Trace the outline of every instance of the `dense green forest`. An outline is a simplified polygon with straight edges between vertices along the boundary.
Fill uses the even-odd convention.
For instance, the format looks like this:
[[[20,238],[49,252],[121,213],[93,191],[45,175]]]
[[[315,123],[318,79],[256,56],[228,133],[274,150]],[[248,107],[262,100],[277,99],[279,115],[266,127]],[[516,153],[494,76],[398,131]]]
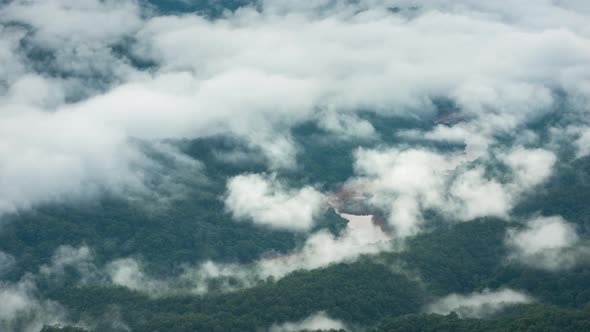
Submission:
[[[590,307],[579,309],[564,309],[552,306],[530,305],[513,308],[501,317],[488,320],[466,319],[460,319],[454,312],[446,316],[433,314],[427,315],[409,315],[391,319],[386,319],[371,331],[375,332],[412,331],[532,331],[587,331],[590,327]]]
[[[558,327],[573,331],[589,324],[587,312],[590,299],[590,270],[587,266],[560,273],[542,273],[517,266],[502,265],[503,249],[498,240],[503,236],[506,223],[498,220],[480,220],[434,231],[411,240],[407,250],[399,254],[384,254],[379,257],[366,257],[354,263],[340,264],[317,270],[296,272],[278,281],[269,281],[250,289],[226,294],[213,294],[202,297],[178,296],[155,299],[122,287],[70,287],[48,290],[46,295],[70,308],[74,319],[93,317],[99,322],[105,313],[114,310],[135,331],[256,331],[277,322],[300,320],[317,311],[326,311],[330,316],[361,326],[376,326],[375,331],[421,330],[444,331],[481,329],[485,331],[516,330],[532,331],[552,329]],[[452,316],[428,315],[406,315],[418,311],[438,294],[453,292],[466,293],[487,288],[494,289],[507,286],[526,290],[545,304],[524,306],[522,310],[511,309],[491,321],[470,319],[462,320]],[[116,328],[102,321],[96,327],[96,331],[107,331]]]

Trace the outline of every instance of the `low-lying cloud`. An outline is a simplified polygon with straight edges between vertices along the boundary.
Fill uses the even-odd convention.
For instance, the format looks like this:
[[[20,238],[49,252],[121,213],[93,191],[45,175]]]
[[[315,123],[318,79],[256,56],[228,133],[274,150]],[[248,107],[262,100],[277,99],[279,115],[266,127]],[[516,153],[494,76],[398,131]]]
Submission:
[[[38,332],[46,324],[54,324],[66,322],[66,311],[57,303],[39,298],[36,294],[36,284],[29,278],[25,278],[16,283],[10,283],[0,282],[0,329],[4,331]]]
[[[301,321],[297,322],[289,322],[281,324],[275,324],[270,327],[269,332],[291,332],[304,331],[327,330],[340,330],[349,331],[346,325],[341,321],[330,318],[327,314],[323,312],[319,312]]]
[[[381,230],[378,226],[372,225],[370,231],[347,228],[339,237],[325,230],[318,231],[310,235],[302,246],[287,254],[260,259],[250,264],[229,264],[217,263],[209,261],[195,267],[188,267],[180,278],[196,293],[204,293],[208,291],[208,282],[215,279],[233,279],[234,283],[222,286],[222,290],[229,291],[252,286],[261,281],[271,278],[278,280],[297,270],[311,270],[326,267],[332,264],[355,261],[360,255],[369,255],[392,250],[394,245]],[[375,239],[374,234],[381,234],[381,238]],[[372,236],[367,236],[368,231]]]
[[[269,226],[276,228],[298,231],[305,231],[311,229],[314,224],[314,219],[321,211],[325,199],[323,194],[309,186],[298,189],[290,189],[280,182],[273,176],[266,176],[258,174],[250,174],[233,177],[227,182],[227,196],[225,200],[225,205],[236,219],[246,219],[258,224]]]
[[[309,235],[305,243],[291,252],[281,255],[261,258],[253,263],[245,264],[220,263],[211,261],[207,261],[195,266],[189,265],[182,266],[183,272],[178,276],[165,279],[159,279],[151,277],[144,272],[141,262],[133,258],[120,259],[108,264],[102,273],[108,282],[145,292],[153,296],[158,296],[178,292],[186,291],[198,294],[204,294],[210,291],[210,282],[215,281],[216,291],[233,291],[253,286],[270,278],[277,280],[297,270],[310,270],[326,267],[337,263],[355,261],[359,256],[374,254],[395,249],[395,245],[379,226],[374,224],[369,220],[363,220],[363,225],[349,226],[339,235],[335,235],[326,230],[317,231]]]
[[[511,305],[531,303],[534,300],[529,296],[521,292],[510,289],[504,289],[495,291],[485,290],[482,292],[475,292],[467,295],[453,294],[444,297],[428,305],[425,312],[441,314],[445,315],[453,311],[457,313],[460,317],[478,318],[482,318],[490,316]]]
[[[576,226],[568,222],[560,216],[553,216],[549,217],[538,217],[530,219],[520,228],[509,229],[507,233],[506,244],[511,250],[508,259],[514,261],[536,268],[554,271],[571,268],[579,263],[590,259],[590,246],[581,240],[576,230]]]
[[[421,229],[423,222],[423,211],[427,209],[437,209],[450,218],[465,221],[486,216],[507,217],[509,213],[521,194],[541,183],[550,176],[556,159],[553,152],[546,150],[517,147],[510,150],[490,154],[509,168],[512,179],[507,181],[501,176],[486,174],[486,170],[480,161],[490,158],[487,154],[477,159],[462,153],[444,153],[421,148],[361,149],[355,153],[355,169],[358,176],[350,182],[361,188],[371,196],[369,203],[388,211],[389,222],[395,229],[396,234],[403,237],[417,234]]]

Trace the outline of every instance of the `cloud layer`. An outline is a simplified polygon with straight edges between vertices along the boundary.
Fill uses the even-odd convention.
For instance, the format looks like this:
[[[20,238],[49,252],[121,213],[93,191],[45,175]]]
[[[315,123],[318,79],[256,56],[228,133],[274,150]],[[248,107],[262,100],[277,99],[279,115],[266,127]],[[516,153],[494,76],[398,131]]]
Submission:
[[[476,292],[471,294],[466,295],[452,294],[442,298],[429,305],[425,311],[445,315],[453,311],[462,317],[481,318],[489,316],[508,306],[516,304],[525,304],[534,301],[531,297],[523,293],[510,289],[504,289],[496,291],[485,290],[480,293]]]
[[[274,178],[256,174],[236,176],[230,179],[227,185],[228,192],[225,201],[226,206],[236,219],[248,219],[256,223],[273,227],[298,231],[310,230],[314,223],[314,218],[321,210],[325,198],[320,192],[309,186],[296,190],[288,189]]]
[[[553,216],[551,217],[538,217],[528,220],[522,228],[518,229],[510,229],[507,234],[506,243],[511,250],[509,259],[536,268],[544,269],[553,271],[570,268],[581,262],[586,261],[590,258],[590,248],[587,243],[582,242],[576,230],[576,227],[559,216]]]
[[[519,195],[544,181],[551,173],[556,157],[551,151],[516,147],[509,151],[492,151],[475,159],[464,153],[445,153],[419,148],[397,149],[359,149],[355,156],[355,169],[359,177],[352,180],[353,184],[361,188],[373,197],[368,202],[385,210],[389,216],[389,221],[399,236],[415,235],[420,230],[423,223],[423,211],[430,209],[437,209],[451,218],[466,221],[479,217],[491,216],[506,217],[518,199]],[[481,161],[492,157],[496,159],[509,169],[512,178],[509,182],[504,180],[505,174],[495,176],[488,174]]]
[[[349,331],[345,324],[340,321],[332,319],[323,312],[319,312],[299,322],[294,323],[290,323],[276,324],[270,327],[269,332],[293,332],[307,330],[311,331],[316,330],[340,330]]]

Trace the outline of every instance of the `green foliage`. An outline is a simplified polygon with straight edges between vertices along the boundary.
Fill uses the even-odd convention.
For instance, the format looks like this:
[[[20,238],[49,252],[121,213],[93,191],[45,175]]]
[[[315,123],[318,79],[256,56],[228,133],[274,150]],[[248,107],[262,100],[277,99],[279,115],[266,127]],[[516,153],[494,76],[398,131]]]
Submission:
[[[396,316],[417,311],[423,305],[424,295],[418,284],[401,275],[392,273],[386,266],[364,260],[351,264],[339,264],[323,269],[296,272],[276,282],[270,281],[253,288],[226,294],[199,296],[177,296],[155,299],[118,287],[89,287],[60,289],[48,295],[66,306],[72,311],[74,317],[99,317],[112,306],[120,308],[122,319],[135,331],[257,331],[257,328],[266,328],[274,323],[301,320],[319,311],[325,311],[329,316],[348,321],[369,324],[388,316]]]
[[[4,225],[0,238],[0,250],[15,256],[19,262],[18,269],[12,272],[17,277],[28,271],[34,271],[39,265],[47,263],[55,249],[61,245],[79,246],[85,244],[94,250],[99,263],[122,257],[139,256],[146,260],[149,264],[148,268],[154,273],[167,273],[182,263],[194,263],[207,259],[226,261],[248,262],[254,260],[267,251],[285,252],[294,248],[298,241],[298,235],[259,227],[248,222],[235,222],[225,211],[222,203],[216,196],[206,192],[192,194],[189,198],[171,202],[161,210],[151,211],[127,201],[114,199],[104,199],[95,203],[62,206],[54,205],[23,213]]]
[[[462,293],[472,291],[485,285],[487,280],[493,276],[496,268],[500,265],[506,253],[503,243],[507,224],[501,220],[493,219],[481,219],[465,223],[457,224],[452,227],[442,227],[430,232],[408,240],[408,249],[398,255],[394,254],[393,257],[401,259],[410,268],[417,271],[421,277],[425,280],[434,294],[441,295],[454,292]]]
[[[46,325],[44,325],[40,332],[88,332],[88,331],[82,328],[70,326],[52,325],[53,326]]]
[[[580,158],[566,163],[560,163],[556,168],[552,176],[543,187],[529,194],[515,209],[515,213],[524,217],[528,216],[532,213],[540,213],[543,215],[560,215],[570,222],[576,223],[580,226],[579,230],[585,233],[590,232],[590,206],[587,199],[590,195],[590,157]]]
[[[538,305],[517,306],[511,313],[489,320],[467,319],[460,319],[454,312],[446,316],[433,314],[411,315],[383,320],[370,332],[453,332],[472,331],[489,332],[512,331],[550,331],[569,332],[590,331],[590,306],[583,309],[564,309],[552,306]]]

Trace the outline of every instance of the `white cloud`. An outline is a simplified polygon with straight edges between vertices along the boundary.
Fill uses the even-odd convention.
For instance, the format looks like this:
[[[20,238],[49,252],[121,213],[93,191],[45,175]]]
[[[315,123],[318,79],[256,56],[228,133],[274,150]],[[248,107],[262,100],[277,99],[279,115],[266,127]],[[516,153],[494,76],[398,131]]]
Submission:
[[[512,232],[514,244],[526,254],[535,254],[547,249],[559,249],[570,246],[578,241],[579,238],[573,226],[569,224],[561,217],[541,217],[530,220],[527,224],[527,227],[521,232]]]
[[[459,175],[453,183],[450,189],[450,194],[455,201],[456,213],[461,219],[466,220],[486,216],[506,217],[513,204],[513,198],[509,190],[499,182],[485,178],[483,168],[477,168],[467,171]]]
[[[513,150],[506,154],[501,155],[500,157],[513,171],[519,185],[526,187],[530,187],[549,177],[556,162],[556,158],[555,154],[549,151],[541,149],[526,149],[522,147],[516,147]]]
[[[321,128],[327,131],[345,138],[364,139],[376,138],[376,132],[373,126],[369,121],[361,119],[353,113],[349,114],[343,113],[338,113],[333,110],[326,110],[319,113],[318,117],[319,117],[318,123]]]
[[[215,285],[215,291],[228,292],[255,286],[262,281],[272,278],[278,280],[296,270],[310,270],[324,267],[341,262],[352,262],[362,255],[367,254],[372,254],[393,249],[394,244],[390,242],[390,237],[377,225],[371,221],[371,216],[356,216],[342,213],[342,217],[350,219],[348,226],[340,236],[335,236],[329,232],[324,230],[311,234],[302,246],[289,253],[277,256],[264,257],[250,264],[217,263],[212,261],[206,261],[196,266],[188,265],[181,266],[183,272],[176,277],[156,278],[145,273],[141,262],[133,258],[119,259],[109,263],[102,269],[90,274],[94,279],[111,284],[123,286],[146,293],[152,296],[161,296],[186,292],[197,294],[205,294],[211,290],[210,286]]]
[[[84,245],[78,247],[74,247],[67,245],[62,245],[55,250],[52,256],[50,264],[45,264],[40,266],[39,269],[38,277],[46,278],[50,280],[62,280],[67,267],[75,269],[79,275],[81,284],[99,281],[103,279],[101,272],[96,266],[94,262],[94,257],[90,248]]]
[[[0,93],[4,93],[7,88],[25,72],[25,67],[17,52],[19,43],[25,35],[25,32],[19,29],[7,27],[0,25]]]
[[[348,226],[339,237],[324,230],[311,234],[302,246],[285,255],[263,258],[251,264],[244,265],[234,264],[223,264],[212,262],[206,262],[197,267],[187,267],[184,274],[180,277],[181,283],[192,287],[193,292],[200,294],[208,291],[208,280],[219,278],[232,279],[238,283],[222,285],[224,291],[228,291],[251,286],[262,280],[266,280],[270,277],[279,279],[296,270],[310,270],[324,267],[341,262],[352,262],[362,255],[367,254],[373,254],[394,249],[394,244],[389,241],[390,237],[378,226],[371,222],[370,216],[357,216],[342,214],[342,217],[350,219]]]
[[[580,133],[578,137],[574,142],[574,144],[577,149],[577,157],[579,158],[584,157],[590,155],[590,128],[585,128],[583,129],[577,129],[581,132]]]
[[[144,276],[139,270],[138,263],[131,261],[120,260],[112,262],[103,268],[98,268],[95,264],[95,259],[90,248],[86,246],[74,247],[66,245],[59,247],[55,250],[49,263],[40,266],[36,273],[27,273],[17,282],[0,281],[0,331],[10,331],[39,332],[44,325],[75,325],[84,327],[95,326],[97,322],[87,321],[83,318],[78,321],[73,321],[64,307],[60,303],[44,298],[37,285],[42,285],[46,286],[48,282],[55,282],[63,284],[66,268],[73,268],[79,273],[80,279],[77,285],[88,283],[103,285],[117,284],[144,291],[152,295],[162,295],[166,290],[159,286],[167,286],[163,283],[153,286],[156,282]],[[0,277],[4,267],[10,268],[14,261],[13,257],[4,253],[0,252]],[[113,326],[118,324],[124,327],[119,318],[109,317]],[[112,281],[109,272],[113,275]]]
[[[526,149],[519,146],[503,152],[488,151],[477,160],[467,153],[445,153],[413,148],[401,149],[359,149],[355,155],[355,170],[358,177],[350,181],[360,183],[364,189],[371,197],[368,202],[389,212],[389,222],[395,229],[398,236],[406,236],[413,235],[420,231],[423,222],[422,213],[425,209],[437,209],[452,218],[465,221],[484,216],[506,217],[521,194],[539,184],[550,176],[556,159],[552,152],[541,149]],[[487,175],[479,160],[486,161],[490,155],[495,156],[511,170],[513,179],[507,182],[503,179]]]
[[[4,110],[0,124],[0,158],[3,164],[0,173],[0,213],[11,212],[28,208],[35,204],[60,200],[69,197],[84,197],[101,187],[121,188],[121,184],[128,187],[141,186],[141,175],[132,171],[131,163],[141,164],[144,157],[132,148],[125,137],[109,128],[99,125],[81,114],[65,113],[50,113],[22,110],[12,112]]]
[[[109,82],[123,81],[138,74],[130,65],[113,51],[111,47],[125,38],[133,35],[135,31],[143,25],[138,2],[133,0],[109,0],[105,1],[95,0],[14,0],[0,7],[0,24],[10,24],[16,22],[27,27],[27,37],[21,39],[26,49],[35,49],[42,52],[33,52],[32,58],[21,60],[30,67],[39,68],[58,79],[63,75],[68,77],[59,85],[63,85],[64,95],[75,98],[85,95],[97,93],[96,88],[101,85],[101,80]],[[86,77],[88,80],[78,80],[77,76]]]
[[[509,260],[516,261],[537,268],[549,270],[557,270],[570,268],[574,266],[582,260],[590,258],[590,247],[581,241],[576,231],[576,227],[559,216],[553,216],[551,217],[537,217],[530,220],[520,229],[515,228],[508,230],[506,241],[507,246],[511,249]]]
[[[123,35],[130,33],[140,25],[139,8],[136,1],[128,0],[102,0],[15,0],[2,7],[0,14],[2,20],[12,20],[32,25],[35,29],[36,38],[53,48],[59,48],[68,43],[75,43],[80,44],[99,41],[100,43],[117,41]],[[104,24],[107,20],[112,24]],[[77,31],[73,35],[72,31]]]
[[[277,256],[264,257],[250,264],[219,263],[207,261],[195,266],[186,264],[179,266],[183,272],[178,276],[156,277],[146,272],[142,261],[132,257],[121,258],[108,262],[103,266],[97,266],[92,250],[86,246],[75,247],[61,246],[54,251],[50,263],[39,266],[38,273],[28,275],[20,281],[26,281],[33,291],[38,281],[63,283],[66,269],[73,268],[80,274],[78,284],[118,285],[142,292],[153,297],[187,293],[202,294],[209,292],[213,281],[216,290],[226,292],[252,287],[269,278],[280,279],[297,270],[310,270],[325,267],[335,263],[355,261],[362,254],[372,254],[392,249],[389,236],[382,231],[380,227],[371,222],[370,216],[356,216],[343,214],[343,217],[350,219],[349,227],[339,236],[335,236],[328,231],[322,230],[312,234],[302,246],[289,253]],[[8,270],[14,260],[10,255],[0,256],[0,260],[5,256]],[[6,286],[15,287],[14,283]]]
[[[582,66],[585,61],[582,54],[589,54],[589,49],[583,38],[567,30],[539,31],[521,29],[487,17],[475,17],[462,13],[447,13],[427,10],[415,19],[409,21],[382,10],[376,9],[346,17],[336,15],[320,18],[301,15],[273,16],[244,9],[221,23],[190,17],[177,18],[169,17],[151,20],[143,32],[146,42],[145,49],[157,55],[169,70],[190,69],[211,75],[230,72],[238,68],[254,68],[266,73],[301,79],[301,83],[307,82],[314,83],[313,89],[300,91],[292,96],[314,105],[332,105],[338,109],[345,108],[389,109],[401,105],[423,105],[429,95],[451,95],[469,110],[480,110],[488,106],[511,112],[524,114],[552,104],[552,98],[544,82],[556,79],[547,75],[553,70]],[[526,70],[528,64],[560,59],[554,50],[566,48],[579,55],[559,61],[557,68],[543,67],[533,73]],[[248,37],[255,34],[257,38],[255,43]],[[426,56],[435,52],[438,57]]]
[[[289,189],[272,176],[265,176],[257,174],[235,176],[226,183],[228,192],[225,201],[226,206],[236,219],[249,219],[258,224],[279,228],[297,231],[305,231],[311,229],[314,223],[314,218],[321,210],[324,196],[312,187],[307,186],[297,190]]]
[[[349,330],[345,324],[341,321],[330,318],[327,314],[323,312],[319,312],[301,321],[293,323],[289,322],[281,324],[275,324],[270,327],[269,332],[293,332],[307,330],[305,331],[324,330],[328,330],[332,329],[337,330],[343,330],[347,331]]]
[[[12,331],[35,332],[39,331],[45,324],[53,324],[65,322],[66,314],[65,310],[55,302],[40,299],[36,295],[36,286],[33,280],[29,278],[25,278],[14,284],[0,282],[0,329],[4,331]]]
[[[456,168],[461,161],[457,156],[440,154],[426,150],[418,149],[401,150],[393,149],[383,151],[359,149],[355,155],[355,169],[360,178],[359,182],[366,182],[368,187],[366,190],[373,196],[370,203],[390,209],[389,223],[395,227],[397,235],[402,236],[414,235],[418,232],[422,221],[421,212],[423,206],[437,206],[445,199],[443,191],[445,186],[446,176]]]
[[[154,296],[166,294],[170,290],[166,282],[148,276],[143,272],[139,262],[137,260],[130,258],[126,258],[124,259],[119,259],[109,263],[105,268],[107,274],[113,284],[126,287],[135,290],[143,291],[151,296]]]
[[[459,316],[464,317],[481,318],[492,315],[506,307],[511,305],[529,303],[533,301],[531,297],[523,293],[510,289],[504,289],[495,291],[485,290],[481,293],[477,292],[465,295],[456,294],[452,294],[442,298],[428,305],[425,311],[430,313],[445,314],[455,311]]]
[[[308,238],[302,248],[288,255],[267,259],[263,259],[257,262],[258,273],[263,277],[272,276],[277,278],[281,278],[289,273],[300,269],[309,270],[324,267],[336,263],[347,261],[355,261],[360,255],[367,254],[373,254],[392,249],[392,245],[384,239],[375,240],[373,236],[368,236],[364,231],[358,232],[353,229],[347,228],[344,233],[339,238],[326,231],[320,231],[313,234]],[[378,226],[371,226],[375,229],[370,233],[380,233]]]

